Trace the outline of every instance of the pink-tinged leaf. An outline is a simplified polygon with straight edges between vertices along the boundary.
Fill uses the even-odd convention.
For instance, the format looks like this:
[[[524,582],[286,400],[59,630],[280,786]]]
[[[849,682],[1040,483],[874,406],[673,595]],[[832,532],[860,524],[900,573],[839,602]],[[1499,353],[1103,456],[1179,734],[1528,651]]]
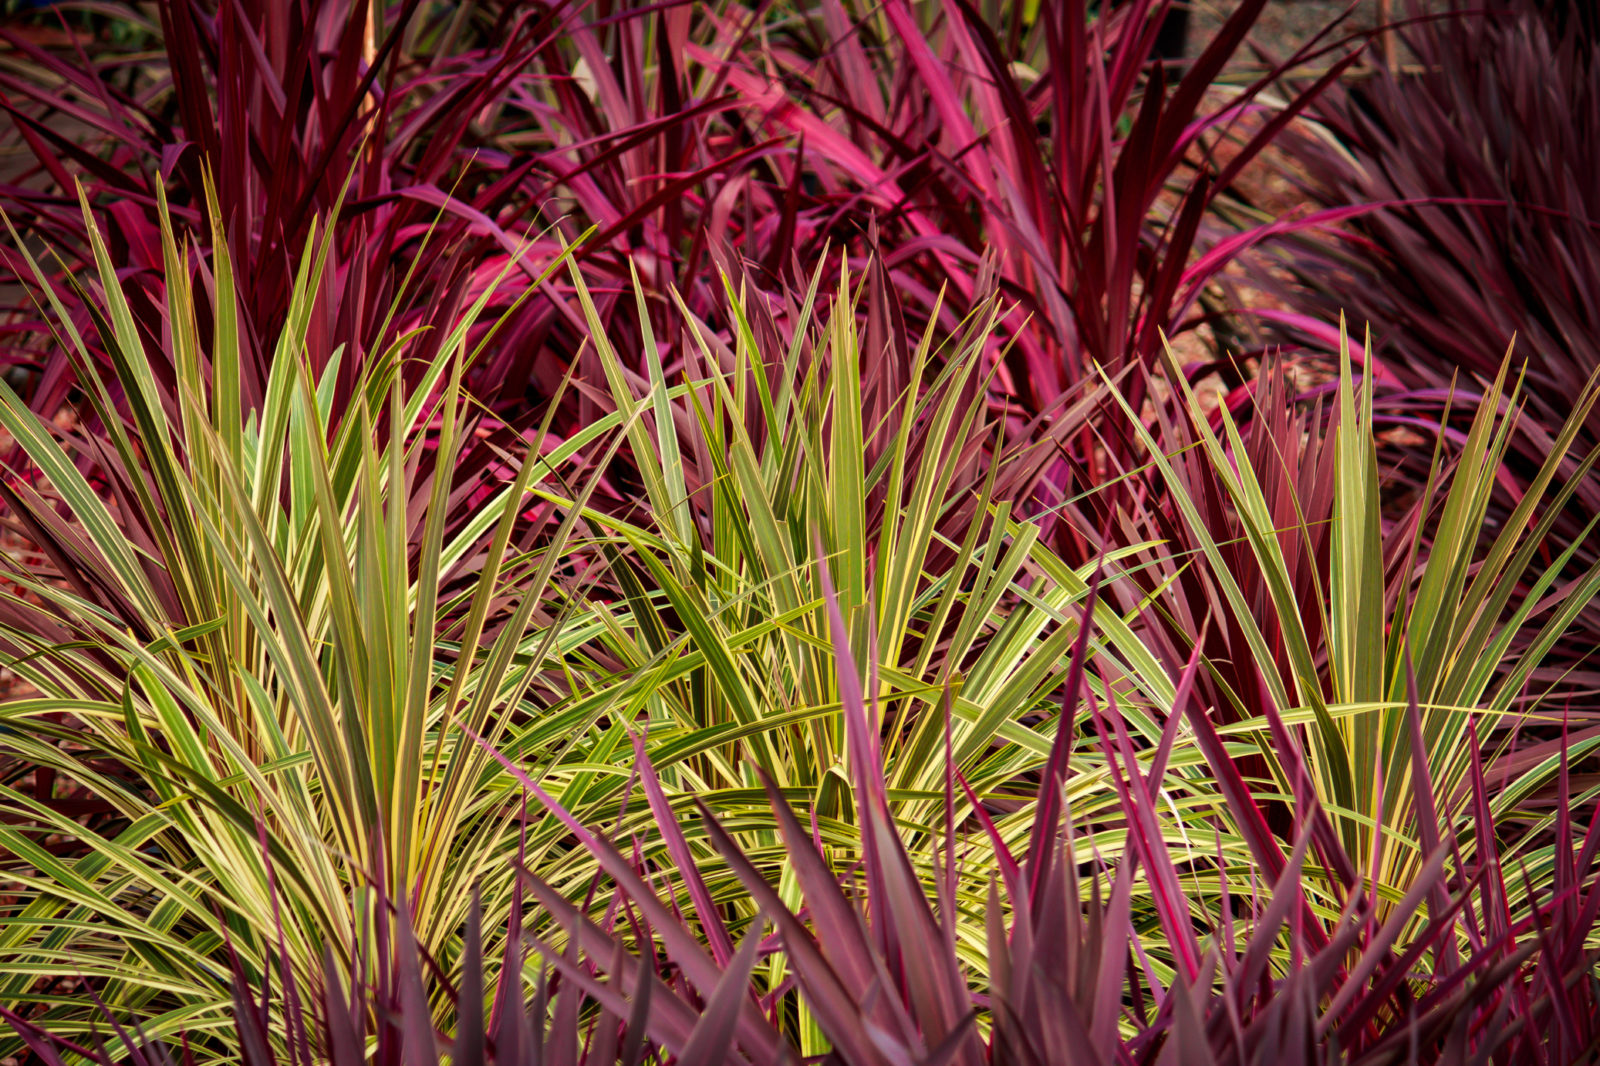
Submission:
[[[734,956],[733,946],[721,916],[706,887],[673,810],[665,797],[659,778],[649,760],[643,738],[634,733],[631,738],[636,761],[636,767],[650,806],[676,867],[684,879],[709,942],[713,958],[719,967],[727,967]]]
[[[1185,291],[1177,306],[1180,312],[1194,303],[1200,289],[1210,282],[1221,268],[1247,250],[1275,236],[1315,229],[1328,229],[1341,222],[1380,210],[1383,205],[1362,204],[1353,206],[1314,211],[1297,218],[1283,218],[1218,242],[1186,269],[1183,278]]]
[[[496,760],[517,780],[593,854],[607,874],[651,922],[673,961],[704,995],[711,995],[723,971],[706,953],[699,941],[657,897],[626,859],[608,842],[590,832],[518,766],[462,724],[462,730]],[[753,1053],[769,1054],[773,1051],[771,1034],[751,1001],[741,1016],[738,1034],[739,1042]]]
[[[1156,820],[1151,799],[1157,785],[1145,786],[1129,736],[1114,703],[1102,713],[1095,698],[1090,694],[1089,705],[1100,734],[1107,764],[1112,770],[1112,780],[1121,801],[1123,816],[1127,819],[1129,840],[1146,869],[1152,899],[1166,935],[1167,944],[1176,954],[1181,970],[1176,981],[1192,982],[1199,974],[1200,955],[1186,896],[1179,883],[1178,875]]]
[[[966,982],[930,911],[925,893],[900,840],[889,805],[875,725],[868,712],[843,619],[819,536],[816,545],[820,578],[828,614],[842,708],[849,741],[870,899],[878,902],[872,928],[891,958],[898,959],[909,1004],[924,1038],[938,1042],[957,1029],[968,1012]],[[978,1063],[977,1045],[968,1043],[960,1061]]]
[[[759,917],[752,925],[738,951],[716,986],[701,1017],[679,1055],[681,1062],[713,1064],[736,1060],[733,1038],[741,1009],[751,994],[750,980],[760,947],[762,923]]]
[[[1021,866],[1017,862],[982,803],[964,776],[957,772],[956,776],[973,812],[993,848],[1008,895],[1013,900],[1027,899],[1027,894]]]
[[[1062,793],[1075,735],[1077,709],[1085,694],[1085,666],[1095,607],[1098,601],[1102,570],[1097,566],[1089,585],[1062,695],[1062,701],[1055,734],[1037,793],[1035,822],[1025,866],[1028,880],[1028,897],[1037,909],[1041,890],[1051,873],[1051,864],[1056,857],[1058,829],[1062,810]]]
[[[1406,676],[1406,720],[1409,731],[1409,743],[1417,827],[1424,854],[1431,855],[1439,850],[1448,830],[1441,820],[1437,808],[1432,774],[1428,762],[1428,752],[1422,726],[1415,672],[1408,641],[1403,651]],[[1442,913],[1446,908],[1447,895],[1442,884],[1436,881],[1428,902],[1433,913]],[[1454,955],[1454,944],[1447,944],[1446,949]]]
[[[962,160],[969,178],[992,199],[998,199],[992,176],[983,165],[984,153],[972,150],[981,144],[949,75],[950,63],[935,55],[905,0],[886,0],[883,9],[920,78],[920,88],[928,94],[939,117],[943,134],[954,141],[953,157]]]
[[[452,1052],[452,1063],[458,1066],[485,1066],[487,1053],[486,1038],[487,1032],[484,1011],[484,950],[482,934],[481,892],[475,886],[461,948],[461,973],[457,1013],[456,1038]],[[500,981],[511,981],[516,971],[502,971]]]
[[[613,981],[599,982],[586,966],[574,966],[564,953],[537,937],[529,935],[528,939],[560,974],[563,981],[571,983],[611,1013],[630,1012],[629,1039],[652,1040],[668,1048],[683,1048],[699,1019],[698,1013],[686,1002],[660,983],[650,969],[631,957],[625,959],[624,970],[612,974]],[[583,946],[592,964],[598,961],[594,952],[604,951],[615,943],[596,928],[583,931]],[[556,915],[566,916],[571,910],[554,890],[536,888],[535,892]],[[507,1061],[501,1044],[496,1042],[495,1062]],[[630,989],[636,990],[631,1004],[622,992]],[[512,1059],[508,1061],[526,1061],[537,1051],[529,1051],[521,1060]],[[518,1011],[525,1024],[527,1016]]]
[[[1131,916],[1133,882],[1136,875],[1136,862],[1130,859],[1118,867],[1107,904],[1101,929],[1103,940],[1098,944],[1099,962],[1093,985],[1093,1012],[1089,1022],[1093,1046],[1105,1062],[1115,1059],[1119,1038],[1119,1026],[1129,946],[1138,940]]]
[[[1340,343],[1340,333],[1338,327],[1313,316],[1285,310],[1264,307],[1250,309],[1244,313],[1258,319],[1277,322],[1289,326],[1321,343],[1331,351],[1336,351]],[[1399,385],[1397,379],[1373,356],[1370,360],[1363,344],[1352,337],[1347,341],[1352,361],[1370,371],[1378,384]]]
[[[1174,1023],[1171,1035],[1161,1057],[1157,1061],[1163,1066],[1216,1066],[1216,1060],[1211,1053],[1205,1025],[1201,1017],[1195,995],[1206,987],[1197,980],[1192,991],[1189,983],[1180,977],[1171,988],[1168,1000],[1172,1005]]]
[[[831,876],[816,897],[806,896],[819,930],[825,931],[833,958],[866,974],[865,979],[842,980],[818,944],[707,810],[702,811],[714,845],[751,895],[761,913],[775,922],[819,1024],[832,1043],[855,1061],[872,1063],[880,1061],[865,1025],[870,1022],[882,1033],[901,1029],[885,1004],[865,1005],[858,997],[879,979],[880,968],[873,961],[860,917],[853,913],[847,926],[830,925],[818,912],[818,904],[831,905],[834,892],[842,902],[843,898]],[[822,861],[820,855],[804,853],[812,846],[790,813],[784,826],[786,847],[796,866]],[[775,803],[774,809],[782,817],[787,804]],[[790,832],[799,833],[798,844]]]
[[[1428,895],[1434,892],[1443,879],[1444,864],[1450,853],[1448,848],[1439,847],[1429,856],[1400,903],[1395,905],[1385,923],[1364,949],[1360,958],[1345,977],[1317,1024],[1319,1035],[1340,1024],[1344,1011],[1366,991],[1369,979],[1383,965],[1393,960],[1391,950]]]
[[[1156,143],[1157,156],[1166,156],[1178,142],[1189,119],[1198,109],[1205,95],[1211,88],[1217,76],[1242,43],[1266,6],[1266,0],[1244,0],[1232,12],[1201,53],[1189,66],[1173,95],[1170,105],[1165,111]]]

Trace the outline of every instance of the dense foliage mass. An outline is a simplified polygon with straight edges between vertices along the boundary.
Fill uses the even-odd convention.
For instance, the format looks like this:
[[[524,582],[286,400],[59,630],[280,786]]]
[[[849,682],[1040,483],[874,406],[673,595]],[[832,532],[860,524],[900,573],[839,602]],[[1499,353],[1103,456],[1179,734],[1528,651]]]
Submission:
[[[1476,85],[1495,135],[1506,99],[1530,115],[1504,153],[1529,162],[1584,137],[1533,76],[1592,82],[1591,24],[1535,0],[1413,25],[1418,73],[1383,74],[1338,27],[1255,70],[1245,60],[1266,0],[1246,0],[1185,58],[1156,59],[1177,10],[1167,0],[571,3],[181,1],[43,12],[0,30],[7,236],[0,494],[0,1054],[33,1063],[585,1064],[1574,1063],[1600,1055],[1600,725],[1592,720],[1600,381],[1583,303],[1550,277],[1592,237],[1573,171],[1471,166],[1470,108],[1436,145],[1409,128]],[[1326,350],[1323,361],[1227,352],[1244,253],[1278,256],[1252,311]],[[1309,175],[1320,203],[1281,217],[1252,216],[1252,176],[1285,165]],[[1441,143],[1469,188],[1418,186]],[[1381,342],[1348,336],[1339,303],[1372,320]]]
[[[1285,262],[1300,285],[1293,301],[1314,319],[1344,312],[1373,324],[1375,350],[1390,378],[1380,405],[1389,424],[1439,423],[1447,397],[1471,393],[1476,379],[1492,374],[1513,341],[1527,384],[1528,417],[1515,437],[1504,475],[1513,489],[1495,510],[1516,499],[1518,487],[1549,451],[1549,428],[1565,419],[1600,360],[1600,185],[1591,178],[1600,162],[1600,7],[1536,0],[1495,0],[1473,17],[1432,18],[1413,0],[1402,38],[1421,63],[1319,97],[1313,109],[1336,139],[1301,136],[1286,142],[1309,179],[1309,193],[1332,211],[1364,203],[1382,207],[1354,218],[1344,239],[1298,246]],[[1594,708],[1597,677],[1586,653],[1600,642],[1600,610],[1590,608],[1541,679],[1560,685],[1575,706]],[[1588,521],[1600,512],[1600,478],[1580,484],[1573,505],[1554,530],[1558,544],[1575,544],[1584,560],[1598,559]],[[1578,437],[1582,451],[1600,441],[1600,417],[1591,416]],[[1396,456],[1413,478],[1421,465],[1409,456]]]

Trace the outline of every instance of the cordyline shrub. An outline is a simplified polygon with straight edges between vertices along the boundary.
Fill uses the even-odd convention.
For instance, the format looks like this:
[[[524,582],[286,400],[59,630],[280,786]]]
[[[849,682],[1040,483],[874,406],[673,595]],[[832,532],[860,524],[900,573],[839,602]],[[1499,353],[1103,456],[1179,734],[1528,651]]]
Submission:
[[[1375,407],[1384,426],[1427,435],[1454,393],[1458,401],[1479,392],[1513,338],[1526,381],[1524,416],[1504,455],[1503,487],[1487,515],[1498,522],[1514,507],[1600,361],[1600,191],[1592,177],[1600,163],[1600,34],[1593,5],[1495,0],[1485,4],[1454,4],[1428,18],[1417,4],[1399,31],[1418,63],[1399,74],[1382,71],[1324,94],[1311,109],[1329,136],[1285,139],[1307,176],[1306,190],[1329,210],[1366,203],[1376,208],[1353,219],[1342,238],[1297,242],[1283,261],[1300,286],[1290,297],[1297,310],[1269,315],[1298,341],[1325,341],[1318,322],[1340,309],[1373,326],[1375,371],[1386,388]],[[1588,652],[1600,643],[1600,612],[1589,611],[1535,682],[1562,684],[1578,713],[1592,714],[1600,681]],[[1572,545],[1584,566],[1600,557],[1587,533],[1589,520],[1600,512],[1600,476],[1579,483],[1567,512],[1552,524],[1549,557]],[[1426,478],[1430,441],[1392,454],[1414,488]],[[1590,412],[1577,438],[1581,451],[1600,441],[1600,414]]]
[[[1252,418],[1241,428],[1225,410],[1162,426],[1161,437],[1146,436],[1165,490],[1128,521],[1128,535],[1153,543],[1124,562],[1131,578],[1111,588],[1129,606],[1151,596],[1155,624],[1143,635],[1165,660],[1187,655],[1198,632],[1214,668],[1199,686],[1220,717],[1257,717],[1289,705],[1309,708],[1310,770],[1330,808],[1392,821],[1393,831],[1412,833],[1421,809],[1403,796],[1408,732],[1397,709],[1414,681],[1420,694],[1430,772],[1459,803],[1470,755],[1462,707],[1483,707],[1508,791],[1495,802],[1511,806],[1552,786],[1553,778],[1514,780],[1567,746],[1557,701],[1527,700],[1545,687],[1536,680],[1594,601],[1600,565],[1580,563],[1576,544],[1547,560],[1552,529],[1593,471],[1600,447],[1581,454],[1572,447],[1597,399],[1594,378],[1575,398],[1575,408],[1516,509],[1489,521],[1497,481],[1526,414],[1523,391],[1505,387],[1506,366],[1489,382],[1452,460],[1437,451],[1414,503],[1394,515],[1377,459],[1375,382],[1369,374],[1358,392],[1339,385],[1327,403],[1300,399],[1272,364],[1263,369]],[[1327,710],[1334,704],[1371,707],[1385,700],[1391,709],[1344,721]],[[1367,856],[1369,830],[1345,824],[1346,846]],[[1575,758],[1591,750],[1595,732],[1584,725],[1571,750]],[[1272,776],[1287,784],[1294,768],[1272,765]]]
[[[764,128],[793,129],[827,157],[825,176],[887,194],[877,242],[909,298],[926,305],[947,282],[959,297],[968,289],[977,251],[996,250],[1006,292],[1030,313],[1005,364],[1016,396],[1030,412],[1046,409],[1096,363],[1116,374],[1127,363],[1157,364],[1162,330],[1173,334],[1227,255],[1263,235],[1244,234],[1195,262],[1196,241],[1210,202],[1324,86],[1319,83],[1284,103],[1219,174],[1197,174],[1190,151],[1234,129],[1241,117],[1268,111],[1260,96],[1288,67],[1275,68],[1215,102],[1213,83],[1260,15],[1262,0],[1243,2],[1169,88],[1146,60],[1173,5],[1156,0],[1097,5],[1082,1],[1040,6],[1032,19],[1025,6],[1000,4],[995,12],[958,0],[920,6],[895,0],[874,17],[854,18],[838,0],[828,0],[795,27],[782,26],[770,51],[779,76],[769,80],[741,70],[733,76],[766,111]],[[1334,63],[1322,83],[1332,82],[1354,60],[1353,54]],[[1144,385],[1130,384],[1137,406]]]
[[[127,285],[133,322],[151,345],[157,388],[170,393],[177,370],[164,360],[162,309],[173,284],[195,293],[202,356],[210,360],[209,323],[224,313],[237,319],[241,393],[246,409],[260,406],[272,370],[276,341],[292,318],[298,256],[315,221],[335,218],[319,283],[306,311],[305,354],[314,374],[331,377],[335,412],[342,418],[369,364],[400,342],[416,352],[398,371],[413,389],[463,312],[488,293],[487,315],[468,335],[488,347],[467,373],[466,388],[491,414],[468,439],[463,464],[482,463],[532,430],[570,368],[584,387],[566,391],[551,432],[570,438],[600,417],[591,391],[606,380],[592,354],[579,357],[587,325],[562,273],[547,270],[570,241],[599,289],[600,313],[637,371],[642,343],[631,303],[610,290],[627,279],[631,253],[659,295],[674,287],[706,318],[722,291],[710,255],[760,241],[787,262],[790,251],[728,224],[724,186],[734,178],[745,209],[774,218],[783,193],[766,194],[774,172],[752,168],[777,146],[745,142],[723,79],[681,66],[689,33],[717,54],[735,49],[757,24],[760,8],[738,10],[736,26],[713,25],[689,5],[598,7],[584,3],[459,5],[423,3],[208,4],[188,0],[151,9],[111,6],[100,13],[133,33],[132,42],[48,50],[12,34],[15,62],[0,78],[14,146],[37,161],[2,191],[14,215],[61,256],[60,275],[81,273],[93,260],[73,181],[83,180],[114,264]],[[31,371],[25,392],[34,409],[51,417],[70,398],[79,369],[46,335],[33,304],[23,299],[8,324],[9,359]],[[178,222],[197,236],[173,272],[160,258],[161,192]],[[92,362],[110,366],[109,342],[87,326],[88,310],[63,292]],[[207,174],[213,180],[230,261],[222,265],[205,208]],[[215,308],[213,277],[224,268],[234,277],[235,309]],[[509,268],[521,275],[515,289],[491,284]],[[659,298],[654,306],[676,322],[675,306]],[[29,285],[31,273],[12,256],[8,261]]]
[[[644,339],[627,292],[635,263],[668,377],[691,361],[700,325],[734,343],[719,272],[779,301],[827,259],[879,264],[883,284],[860,306],[871,352],[863,390],[883,408],[893,404],[918,339],[936,315],[945,333],[982,307],[996,284],[1019,309],[1000,322],[984,356],[998,370],[986,388],[1013,413],[1012,435],[1077,400],[1089,366],[1155,365],[1160,338],[1193,326],[1197,297],[1237,253],[1272,233],[1326,223],[1341,212],[1234,232],[1208,218],[1217,195],[1356,57],[1346,54],[1306,89],[1282,98],[1281,72],[1328,49],[1306,49],[1257,79],[1216,92],[1214,83],[1257,19],[1266,0],[1243,2],[1214,40],[1167,79],[1149,59],[1173,0],[1057,4],[823,0],[798,6],[720,2],[453,4],[335,0],[307,5],[182,2],[155,8],[97,7],[117,38],[54,51],[13,33],[14,62],[0,77],[15,149],[37,161],[0,194],[78,272],[90,256],[71,181],[84,180],[141,332],[158,338],[164,299],[156,188],[200,239],[182,265],[196,294],[218,268],[203,215],[203,171],[213,170],[237,288],[245,402],[259,401],[293,289],[293,261],[313,218],[339,217],[306,335],[313,371],[335,365],[335,410],[343,411],[367,360],[421,328],[422,366],[451,323],[530,238],[516,269],[539,289],[516,307],[507,288],[487,308],[497,327],[465,385],[494,414],[463,459],[509,447],[573,370],[551,432],[569,438],[609,409],[609,392],[576,295],[562,275],[541,277],[562,244],[595,227],[575,253],[624,367],[645,374]],[[10,321],[7,358],[30,371],[26,396],[48,418],[71,396],[76,370],[45,338],[32,304],[19,303]],[[1113,408],[1101,439],[1081,426],[1044,477],[1027,485],[1047,507],[1106,480],[1103,455],[1136,448]],[[626,448],[596,501],[626,503],[643,487]],[[1227,165],[1204,174],[1197,161],[1221,138],[1241,140]],[[1081,564],[1096,547],[1066,526],[1049,529]],[[89,354],[104,363],[105,344],[86,328]],[[1126,378],[1138,410],[1145,376]],[[174,371],[157,363],[159,386],[169,389]]]
[[[101,378],[41,269],[38,278],[62,345],[75,353],[104,435],[62,431],[38,419],[9,387],[0,387],[0,421],[28,462],[7,472],[7,516],[43,561],[30,568],[8,558],[0,648],[24,690],[5,704],[4,877],[7,886],[0,999],[13,1008],[42,996],[48,1013],[72,1014],[38,978],[71,973],[97,981],[97,996],[122,1018],[167,1009],[160,1031],[206,1030],[231,993],[217,957],[224,945],[256,968],[268,947],[307,971],[329,953],[350,965],[363,932],[349,895],[362,880],[405,886],[418,942],[436,948],[461,925],[470,888],[515,843],[516,821],[481,806],[477,785],[489,764],[471,749],[447,750],[435,718],[448,705],[451,720],[496,739],[515,725],[503,704],[548,697],[547,661],[559,659],[549,586],[583,554],[573,540],[578,511],[525,505],[525,491],[550,469],[528,462],[453,535],[445,527],[462,502],[449,476],[420,477],[425,448],[451,472],[467,419],[460,380],[476,305],[457,323],[414,392],[403,385],[397,364],[413,354],[401,345],[369,363],[346,417],[332,424],[332,374],[316,379],[304,363],[304,334],[329,239],[314,226],[296,280],[296,295],[259,408],[243,409],[239,357],[217,359],[208,381],[199,352],[200,325],[186,287],[169,286],[167,355],[177,372],[169,408],[98,229],[89,224],[99,269],[99,295],[78,291],[115,363],[115,378]],[[21,791],[16,779],[46,769],[84,792],[98,816],[80,824],[49,788]],[[212,351],[226,353],[240,342],[228,317],[213,323]],[[164,258],[175,267],[182,248],[169,225],[161,231]],[[232,305],[231,277],[216,278],[221,307]]]

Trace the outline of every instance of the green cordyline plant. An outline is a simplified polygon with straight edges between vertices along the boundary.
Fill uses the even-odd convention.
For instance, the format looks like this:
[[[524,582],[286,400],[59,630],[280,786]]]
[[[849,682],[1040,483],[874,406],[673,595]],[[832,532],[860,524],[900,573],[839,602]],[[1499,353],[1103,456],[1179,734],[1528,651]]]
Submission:
[[[603,872],[590,851],[571,848],[572,825],[603,826],[617,839],[633,838],[661,886],[685,913],[753,919],[756,903],[693,814],[698,807],[717,813],[792,904],[800,891],[759,781],[812,817],[820,843],[843,862],[861,857],[860,800],[852,792],[839,657],[815,560],[820,553],[837,579],[837,605],[852,653],[874,664],[869,678],[890,812],[913,845],[917,875],[935,893],[950,765],[977,798],[1008,812],[998,838],[1026,847],[1034,778],[1048,757],[1093,570],[1034,560],[1038,531],[995,494],[997,480],[1023,478],[1053,454],[1051,435],[1008,445],[984,403],[984,346],[1003,307],[991,296],[942,347],[931,328],[922,336],[897,399],[879,422],[864,422],[860,370],[864,357],[855,304],[862,292],[846,271],[826,304],[819,269],[779,330],[766,303],[729,287],[730,347],[697,325],[682,385],[668,387],[649,329],[645,292],[635,285],[648,376],[632,376],[610,346],[581,273],[570,280],[584,308],[642,486],[643,517],[635,522],[593,506],[583,513],[611,550],[616,602],[586,604],[587,667],[573,672],[579,691],[503,750],[555,796],[572,821],[547,819],[530,830],[525,853],[531,870],[575,899]],[[1103,616],[1088,669],[1119,691],[1138,734],[1153,747],[1175,695],[1174,681],[1136,637],[1129,618]],[[982,916],[992,868],[975,861],[959,879],[958,951],[981,972],[987,948]],[[1078,824],[1100,829],[1117,803],[1104,761],[1090,756],[1070,791]],[[809,1055],[827,1046],[808,1003],[798,1004],[799,1045]],[[735,947],[716,921],[697,924],[719,965],[731,960]],[[1120,830],[1091,836],[1112,854],[1123,848]],[[770,990],[783,985],[781,958],[762,968]],[[1069,426],[1101,398],[1090,393],[1061,420]],[[631,805],[638,756],[654,766]],[[541,486],[535,493],[566,509],[576,502]],[[1113,568],[1134,546],[1107,552],[1098,565]],[[1186,744],[1175,760],[1193,768],[1201,756]],[[776,352],[756,340],[786,334],[789,342]]]
[[[82,358],[86,398],[105,433],[59,433],[0,385],[0,420],[29,465],[6,473],[9,514],[47,560],[39,572],[10,563],[0,617],[0,648],[27,693],[2,708],[9,769],[57,774],[110,808],[100,828],[77,823],[48,796],[0,785],[0,850],[11,897],[0,925],[0,1001],[49,1016],[69,1031],[81,1005],[58,999],[46,978],[83,976],[117,1015],[144,1017],[152,1034],[212,1035],[226,1047],[230,992],[216,954],[226,941],[255,970],[281,946],[302,980],[319,971],[326,951],[349,968],[374,930],[358,885],[388,885],[409,907],[419,941],[438,955],[457,937],[474,884],[503,912],[517,835],[516,814],[482,788],[494,767],[463,729],[497,740],[515,723],[503,709],[542,687],[540,677],[562,653],[559,621],[541,615],[554,570],[574,551],[576,512],[521,518],[529,488],[564,463],[581,441],[521,468],[453,538],[443,535],[467,403],[461,391],[467,332],[493,287],[485,288],[411,391],[399,385],[413,337],[403,337],[370,366],[343,419],[331,418],[331,391],[307,371],[307,333],[329,231],[308,242],[262,406],[242,408],[233,283],[225,252],[214,257],[211,359],[202,359],[195,303],[180,265],[192,249],[166,225],[161,232],[168,276],[165,344],[177,369],[175,410],[159,401],[142,337],[85,204],[100,270],[93,327],[115,358],[115,379],[101,379]],[[62,345],[83,357],[85,341],[34,263]],[[49,835],[67,837],[77,850],[51,849]]]
[[[1261,407],[1247,430],[1225,408],[1208,409],[1188,390],[1188,423],[1138,429],[1165,491],[1158,499],[1170,538],[1163,561],[1139,560],[1169,581],[1152,599],[1153,612],[1178,622],[1146,633],[1166,658],[1193,653],[1196,641],[1183,613],[1212,614],[1222,621],[1197,642],[1223,638],[1205,650],[1219,728],[1201,741],[1215,770],[1225,742],[1243,742],[1291,812],[1311,803],[1328,812],[1331,836],[1317,843],[1330,898],[1363,879],[1398,901],[1442,840],[1459,849],[1463,876],[1483,876],[1483,822],[1494,825],[1502,849],[1493,861],[1520,866],[1523,880],[1505,901],[1508,913],[1522,914],[1530,898],[1557,882],[1550,835],[1562,812],[1549,807],[1563,767],[1593,755],[1600,735],[1566,735],[1561,709],[1544,704],[1533,680],[1542,660],[1600,591],[1600,566],[1574,566],[1576,542],[1542,559],[1549,532],[1600,455],[1569,456],[1576,435],[1600,394],[1600,375],[1581,392],[1539,471],[1501,524],[1484,520],[1523,404],[1516,384],[1506,388],[1511,354],[1478,398],[1469,428],[1453,456],[1437,445],[1421,496],[1389,516],[1372,423],[1373,375],[1353,372],[1349,338],[1340,324],[1340,374],[1330,410],[1317,404],[1304,419],[1275,411],[1287,394],[1264,384]],[[1266,823],[1234,822],[1257,864],[1275,852]],[[1471,773],[1481,757],[1489,787],[1483,819],[1472,821]],[[1592,788],[1570,798],[1577,810],[1591,806],[1600,790]],[[1192,567],[1198,583],[1185,590],[1178,575]],[[1216,503],[1224,501],[1228,520],[1218,521]]]

